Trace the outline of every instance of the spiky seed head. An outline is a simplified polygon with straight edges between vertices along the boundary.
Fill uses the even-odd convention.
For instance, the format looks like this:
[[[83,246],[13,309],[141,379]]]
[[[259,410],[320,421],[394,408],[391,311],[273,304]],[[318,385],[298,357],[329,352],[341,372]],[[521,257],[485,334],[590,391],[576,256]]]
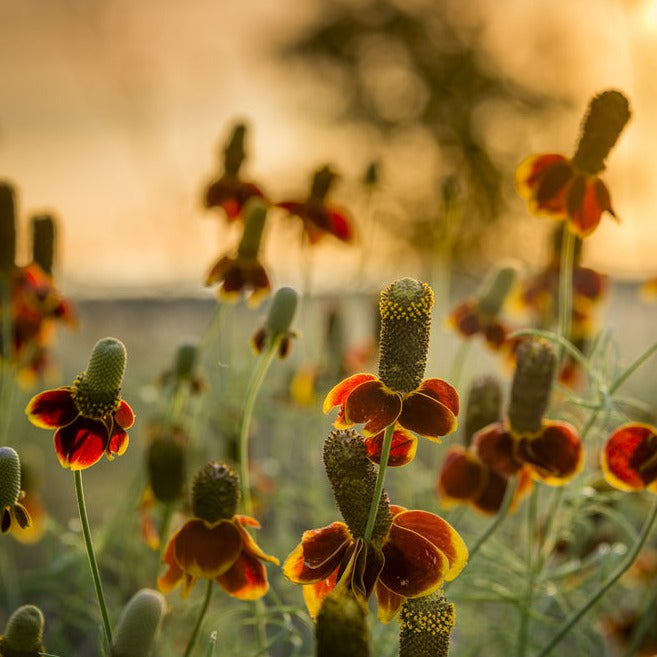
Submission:
[[[164,596],[157,591],[149,589],[140,589],[128,602],[123,609],[110,648],[110,657],[148,657],[152,650],[166,607]]]
[[[35,605],[28,604],[17,608],[9,618],[3,636],[0,642],[0,655],[7,657],[36,657],[42,648],[44,621],[43,612]]]
[[[258,199],[251,199],[246,206],[244,214],[244,229],[242,237],[238,247],[238,256],[247,259],[253,259],[257,258],[260,248],[261,240],[267,216],[267,209],[264,203]]]
[[[508,414],[508,418],[511,430],[515,435],[534,435],[542,428],[542,421],[548,406],[557,363],[556,355],[552,346],[544,339],[531,337],[523,340],[518,347],[516,353],[516,367],[513,379]]]
[[[597,174],[605,168],[605,160],[631,116],[628,99],[619,90],[607,90],[595,96],[590,102],[587,113],[583,121],[579,142],[572,161],[575,166],[585,172],[592,175]]]
[[[55,225],[53,217],[47,214],[33,216],[32,223],[32,247],[33,259],[41,268],[45,273],[52,274],[54,255]]]
[[[21,489],[21,467],[18,453],[10,446],[0,447],[0,512],[7,507],[12,506],[18,501]]]
[[[381,322],[379,369],[379,379],[394,392],[408,393],[416,389],[423,380],[428,352],[434,295],[430,286],[411,278],[404,278],[394,282],[381,292],[379,306]]]
[[[455,606],[444,598],[441,592],[436,592],[426,596],[407,600],[402,606],[399,613],[400,639],[400,657],[424,657],[428,655],[435,657],[447,657],[449,652],[451,632],[455,624]]]
[[[478,305],[480,310],[487,315],[492,316],[498,315],[516,279],[517,272],[515,268],[511,266],[498,267],[485,282],[481,292],[478,298]]]
[[[470,444],[472,438],[475,433],[486,426],[501,419],[502,413],[502,391],[500,383],[496,377],[489,375],[484,375],[475,379],[471,386],[465,413],[464,434],[466,447]]]
[[[102,419],[118,408],[121,400],[121,387],[126,366],[127,354],[124,344],[116,338],[108,337],[98,341],[94,347],[88,363],[86,371],[82,372],[74,381],[72,395],[77,408],[83,416],[96,419]]]
[[[223,462],[209,462],[199,470],[194,479],[192,487],[192,511],[195,516],[211,524],[218,522],[219,520],[232,518],[236,513],[240,497],[240,482],[238,473]]]
[[[369,657],[370,653],[367,620],[367,612],[363,605],[347,587],[335,588],[324,600],[316,619],[315,631],[316,643],[316,657]]]
[[[0,184],[0,272],[8,273],[14,266],[16,255],[16,221],[15,198],[14,187],[8,183],[2,181]]]
[[[376,473],[373,465],[367,455],[367,450],[362,438],[355,430],[333,430],[324,442],[323,459],[330,485],[338,507],[352,535],[356,538],[364,536],[376,480]],[[392,520],[388,495],[384,492],[381,496],[372,537],[372,544],[380,545],[387,536]]]
[[[185,479],[185,449],[181,443],[169,437],[158,437],[153,440],[148,447],[147,456],[147,468],[150,486],[156,499],[165,503],[173,502],[182,496]]]

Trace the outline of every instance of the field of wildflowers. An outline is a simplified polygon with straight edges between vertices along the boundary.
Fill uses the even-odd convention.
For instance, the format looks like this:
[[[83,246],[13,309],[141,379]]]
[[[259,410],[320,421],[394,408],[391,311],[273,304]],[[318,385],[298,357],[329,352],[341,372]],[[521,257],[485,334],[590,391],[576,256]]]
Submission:
[[[436,299],[431,283],[402,276],[375,294],[313,296],[310,288],[277,287],[260,254],[268,216],[276,211],[297,222],[304,252],[323,239],[350,244],[359,237],[356,217],[330,200],[336,174],[328,165],[317,169],[305,197],[276,201],[244,174],[246,127],[238,123],[224,147],[221,172],[204,190],[207,211],[242,228],[240,242],[207,266],[206,285],[217,287],[218,303],[181,306],[159,315],[135,302],[130,313],[143,313],[140,331],[122,335],[125,324],[109,304],[75,304],[61,295],[52,270],[56,225],[48,215],[32,221],[32,261],[17,264],[14,187],[0,185],[0,376],[0,657],[91,655],[118,657],[193,655],[352,656],[510,655],[528,657],[562,654],[624,656],[657,654],[657,555],[653,534],[657,511],[657,430],[652,406],[626,390],[649,367],[657,342],[642,344],[630,359],[617,349],[621,340],[601,322],[601,306],[613,284],[582,262],[587,236],[616,213],[601,172],[630,117],[629,101],[619,90],[607,90],[590,100],[574,155],[534,154],[518,166],[515,184],[528,207],[527,221],[554,220],[548,260],[525,277],[509,263],[498,263],[474,293]],[[171,345],[161,323],[175,324],[181,340]],[[93,329],[65,335],[65,328],[94,321]],[[378,183],[375,165],[364,179],[369,189]]]

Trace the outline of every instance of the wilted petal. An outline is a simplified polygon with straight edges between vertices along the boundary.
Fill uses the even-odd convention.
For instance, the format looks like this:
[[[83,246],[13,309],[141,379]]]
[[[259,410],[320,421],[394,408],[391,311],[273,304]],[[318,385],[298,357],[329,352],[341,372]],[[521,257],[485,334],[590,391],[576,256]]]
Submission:
[[[637,491],[642,490],[657,480],[657,430],[651,425],[640,423],[631,423],[622,426],[611,435],[603,449],[601,457],[601,463],[604,475],[609,484],[621,490],[628,491]]]
[[[41,428],[52,429],[68,425],[80,414],[73,400],[71,393],[71,387],[62,387],[53,390],[49,390],[36,395],[31,399],[26,408],[26,413],[30,422]]]

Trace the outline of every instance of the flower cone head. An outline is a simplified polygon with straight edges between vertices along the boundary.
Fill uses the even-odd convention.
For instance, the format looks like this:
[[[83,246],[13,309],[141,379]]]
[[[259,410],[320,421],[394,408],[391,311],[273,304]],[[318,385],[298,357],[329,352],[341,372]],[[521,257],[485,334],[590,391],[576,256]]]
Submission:
[[[401,608],[399,615],[400,633],[400,648],[399,657],[424,657],[430,655],[434,657],[447,657],[449,651],[451,631],[455,623],[455,606],[447,601],[439,591],[426,596],[407,600]]]
[[[17,608],[9,618],[2,638],[0,642],[0,655],[8,657],[36,657],[42,647],[44,620],[43,614],[37,606],[27,604]]]
[[[328,478],[338,507],[352,535],[357,538],[364,536],[369,510],[375,487],[376,475],[374,467],[367,455],[367,449],[360,435],[353,430],[331,431],[324,444],[323,458]],[[392,520],[389,501],[385,491],[380,500],[372,538],[373,544],[380,544],[388,533]]]
[[[156,499],[165,503],[171,503],[178,499],[182,496],[185,480],[185,450],[183,445],[177,440],[167,437],[157,437],[150,443],[147,453],[147,467],[149,483]]]
[[[147,589],[141,589],[131,598],[123,609],[111,644],[110,653],[111,657],[146,657],[150,654],[159,629],[166,605],[163,595],[155,590]]]
[[[298,302],[298,295],[296,291],[289,287],[282,287],[277,290],[272,300],[264,328],[269,332],[272,337],[284,335],[288,334],[296,313]]]
[[[324,599],[316,620],[315,630],[316,644],[316,657],[370,657],[367,621],[367,609],[346,586],[338,586]]]
[[[192,491],[192,508],[194,515],[210,524],[214,524],[220,520],[232,518],[236,513],[240,495],[240,483],[238,474],[231,468],[222,462],[209,462],[195,475]]]
[[[16,234],[15,199],[14,188],[6,182],[0,182],[0,272],[8,272],[15,265],[16,247]]]
[[[404,278],[394,282],[381,292],[379,307],[381,318],[379,377],[386,386],[396,392],[406,393],[418,389],[424,376],[428,351],[434,295],[429,285],[410,278]]]
[[[0,447],[0,511],[6,507],[14,505],[19,500],[21,488],[21,471],[20,460],[18,454],[12,447]]]
[[[604,161],[616,142],[621,132],[629,120],[631,115],[627,98],[618,90],[607,90],[594,97],[590,102],[587,114],[584,119],[580,139],[572,163],[578,168],[591,175],[595,175],[605,168]]]
[[[126,348],[120,340],[108,337],[98,341],[94,347],[88,363],[86,371],[78,376],[74,385],[74,401],[82,416],[93,418],[100,418],[104,417],[117,408],[120,401],[120,392],[126,365],[127,355]]]
[[[230,175],[237,175],[246,156],[244,144],[247,129],[245,124],[239,123],[234,126],[233,130],[224,150],[224,162],[225,172]]]
[[[477,431],[501,419],[502,391],[499,381],[495,377],[486,375],[476,378],[471,386],[465,413],[465,428],[464,433],[466,446],[470,444],[472,438]]]
[[[326,197],[337,175],[329,166],[324,166],[315,172],[311,185],[310,198],[317,201],[323,201]]]
[[[493,317],[498,315],[516,279],[517,273],[516,269],[511,266],[506,266],[496,269],[485,283],[478,298],[478,304],[480,311],[489,316]]]
[[[536,434],[541,430],[543,417],[547,409],[556,369],[556,356],[553,348],[548,342],[542,339],[529,338],[522,341],[516,352],[516,368],[512,385],[508,414],[509,423],[512,431],[515,435],[526,434]]]
[[[49,215],[37,215],[32,220],[32,245],[33,261],[37,263],[46,274],[52,274],[54,255],[55,225],[53,217]]]
[[[257,258],[260,248],[261,240],[266,220],[267,213],[267,209],[264,203],[258,199],[253,199],[247,205],[244,215],[244,231],[238,249],[238,256],[242,258],[251,259]]]

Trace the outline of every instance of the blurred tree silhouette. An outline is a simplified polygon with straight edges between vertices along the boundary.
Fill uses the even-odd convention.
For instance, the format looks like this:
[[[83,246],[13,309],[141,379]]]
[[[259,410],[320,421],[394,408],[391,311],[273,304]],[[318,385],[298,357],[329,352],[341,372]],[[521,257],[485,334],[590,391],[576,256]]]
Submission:
[[[392,0],[324,0],[321,18],[283,51],[285,56],[298,58],[321,71],[331,66],[341,74],[329,77],[343,87],[336,90],[344,101],[344,118],[361,121],[378,129],[384,138],[400,126],[412,124],[422,126],[440,150],[442,161],[448,163],[449,169],[436,172],[435,189],[437,198],[443,197],[443,205],[425,217],[411,223],[406,238],[421,250],[434,249],[451,234],[449,249],[453,254],[465,254],[480,245],[486,229],[496,222],[505,206],[504,187],[509,188],[512,174],[509,163],[496,162],[483,142],[477,123],[477,112],[485,102],[492,100],[508,102],[526,112],[545,110],[557,101],[531,92],[492,68],[478,44],[476,22],[464,28],[464,21],[455,21],[456,12],[470,12],[476,4],[461,4],[443,0],[405,2]],[[445,183],[459,195],[460,213],[468,222],[459,222],[457,230],[440,224],[453,219],[454,204],[445,203]]]

